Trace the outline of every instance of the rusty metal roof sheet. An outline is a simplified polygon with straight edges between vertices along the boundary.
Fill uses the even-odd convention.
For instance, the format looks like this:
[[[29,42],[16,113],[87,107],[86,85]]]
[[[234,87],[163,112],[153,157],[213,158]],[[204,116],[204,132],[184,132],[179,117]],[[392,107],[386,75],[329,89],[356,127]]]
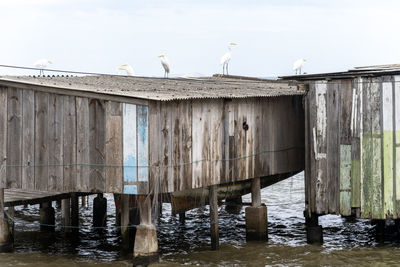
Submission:
[[[0,76],[0,85],[7,82],[37,85],[47,87],[77,90],[83,92],[90,92],[109,95],[113,95],[143,99],[158,100],[164,101],[190,99],[231,98],[268,97],[291,95],[300,95],[305,92],[299,90],[296,84],[287,81],[267,80],[255,78],[230,76],[224,77],[219,76],[200,78],[169,78],[171,79],[120,76],[101,75],[99,76],[83,76],[63,77],[59,76],[51,77],[11,76]]]

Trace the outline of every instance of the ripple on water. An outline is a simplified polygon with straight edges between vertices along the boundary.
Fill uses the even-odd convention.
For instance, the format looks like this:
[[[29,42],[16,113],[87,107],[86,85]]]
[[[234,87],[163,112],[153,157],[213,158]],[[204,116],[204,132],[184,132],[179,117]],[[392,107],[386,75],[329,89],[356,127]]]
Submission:
[[[330,215],[321,217],[320,222],[324,229],[324,246],[307,245],[305,239],[305,230],[303,214],[304,204],[304,174],[300,174],[262,190],[262,200],[268,207],[269,243],[258,242],[245,243],[245,217],[244,208],[237,214],[233,215],[226,212],[223,206],[219,207],[219,226],[221,249],[217,251],[210,251],[208,207],[192,210],[186,213],[186,224],[180,224],[177,217],[171,216],[170,204],[163,204],[163,215],[158,222],[159,247],[162,254],[161,262],[154,266],[285,266],[311,265],[335,266],[346,265],[359,265],[374,266],[378,262],[384,265],[398,265],[400,256],[400,247],[397,235],[387,235],[382,238],[376,234],[375,227],[367,220],[352,220]],[[39,215],[38,206],[16,207],[15,246],[15,253],[0,254],[0,266],[71,266],[71,264],[78,266],[130,266],[132,254],[121,252],[120,245],[119,229],[115,227],[114,201],[111,195],[106,195],[108,202],[108,211],[107,230],[100,232],[91,229],[92,217],[92,205],[80,209],[80,223],[82,227],[79,233],[79,238],[66,238],[58,227],[55,234],[40,234],[38,225]],[[244,195],[243,202],[251,202],[251,195]],[[56,222],[60,223],[60,211],[56,208]],[[93,195],[88,203],[92,203]]]

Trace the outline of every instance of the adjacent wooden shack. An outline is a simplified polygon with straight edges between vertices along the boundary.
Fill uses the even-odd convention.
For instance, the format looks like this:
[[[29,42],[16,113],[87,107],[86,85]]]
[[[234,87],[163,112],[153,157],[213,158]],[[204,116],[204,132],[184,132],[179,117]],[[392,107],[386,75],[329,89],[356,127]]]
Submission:
[[[306,145],[306,163],[305,167],[306,181],[306,210],[310,214],[322,215],[327,214],[340,214],[345,216],[354,215],[358,217],[373,219],[400,218],[400,65],[387,65],[358,68],[345,72],[285,77],[308,83],[308,91],[305,97]]]
[[[62,192],[101,192],[134,194],[165,193],[248,180],[257,177],[270,177],[280,174],[288,176],[302,170],[304,165],[304,115],[302,103],[303,92],[294,84],[269,80],[224,78],[168,79],[110,76],[58,77],[15,77],[0,77],[0,187],[5,188]]]

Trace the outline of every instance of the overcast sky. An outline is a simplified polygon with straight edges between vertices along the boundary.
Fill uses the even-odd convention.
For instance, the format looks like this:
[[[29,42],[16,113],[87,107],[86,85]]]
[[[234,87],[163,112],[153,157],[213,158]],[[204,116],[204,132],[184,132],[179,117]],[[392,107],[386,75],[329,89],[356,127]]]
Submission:
[[[172,66],[172,73],[178,75],[197,73],[208,75],[221,72],[220,58],[226,51],[229,42],[236,42],[230,66],[231,74],[263,77],[292,74],[292,63],[301,57],[308,60],[304,69],[308,73],[344,70],[357,66],[377,64],[400,63],[400,0],[355,0],[351,1],[297,0],[244,1],[236,0],[213,1],[209,0],[195,1],[171,0],[164,1],[148,0],[137,1],[107,0],[0,0],[0,64],[31,66],[37,59],[47,58],[53,61],[52,68],[107,73],[115,73],[118,66],[125,63],[131,64],[138,76],[162,76],[163,72],[157,55],[166,54]],[[22,71],[11,71],[0,68],[0,74],[18,74]]]

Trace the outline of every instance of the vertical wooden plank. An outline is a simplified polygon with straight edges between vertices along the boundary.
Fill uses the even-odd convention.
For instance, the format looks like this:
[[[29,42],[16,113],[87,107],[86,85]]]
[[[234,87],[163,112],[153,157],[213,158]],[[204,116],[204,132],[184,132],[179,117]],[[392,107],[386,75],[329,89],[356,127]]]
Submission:
[[[340,87],[336,80],[335,82],[328,83],[327,102],[327,175],[328,197],[329,213],[337,213],[339,206],[339,164],[339,153],[339,142],[340,138],[338,129],[340,129],[339,117],[340,115],[339,104],[341,99],[340,96]],[[342,198],[340,197],[341,202],[342,204]],[[350,182],[350,176],[349,179]]]
[[[340,214],[343,216],[351,216],[351,145],[340,145]]]
[[[161,153],[162,155],[161,146],[161,111],[160,107],[161,107],[160,101],[150,101],[149,104],[149,152],[150,150],[149,157],[150,168],[149,173],[149,188],[154,190],[154,192],[160,192],[161,188],[161,183],[162,179],[161,174]]]
[[[179,176],[181,180],[180,186],[179,186],[178,190],[184,190],[192,188],[192,163],[191,165],[192,159],[192,101],[183,101],[179,107],[179,114],[181,114],[180,125],[180,163],[185,165],[181,165],[180,170]]]
[[[76,104],[75,97],[71,96],[63,96],[63,117],[64,115],[63,124],[63,166],[64,164],[63,173],[64,178],[63,181],[63,185],[64,191],[70,192],[76,190],[77,180],[76,164],[77,162],[77,123]],[[85,177],[82,179],[89,179],[89,177]],[[90,162],[84,162],[87,164]],[[79,114],[83,116],[83,114]]]
[[[128,104],[123,103],[123,164],[124,166],[123,171],[124,179],[123,177],[124,185],[127,184],[137,182],[137,120],[136,122],[137,114],[137,109],[136,105]],[[125,193],[125,186],[124,191]]]
[[[22,161],[22,131],[23,133],[22,124],[22,89],[10,88],[8,90],[8,123],[7,128],[8,132],[7,141],[8,142],[7,149],[7,160],[9,167],[7,167],[7,188],[21,188],[22,173],[22,169],[21,165]]]
[[[393,189],[394,182],[393,171],[394,141],[393,114],[394,116],[393,107],[393,89],[391,81],[387,81],[382,83],[382,114],[383,122],[382,120],[383,134],[383,166],[384,188],[384,217],[393,217],[394,211],[394,194]]]
[[[117,102],[109,101],[106,104],[106,119],[107,123],[106,128],[106,166],[107,164],[106,173],[106,192],[119,193],[123,192],[123,186],[122,167],[123,161],[123,145],[122,141],[123,133],[122,104]]]
[[[90,172],[89,145],[89,99],[87,98],[76,97],[76,145],[76,157],[77,167],[76,165],[77,179],[76,186],[78,191],[85,192],[89,192],[90,182]]]
[[[211,245],[213,250],[217,250],[219,247],[219,238],[218,217],[218,202],[216,186],[214,185],[209,187],[209,194],[210,214],[210,225],[211,241]]]
[[[6,173],[7,157],[7,132],[8,134],[7,125],[7,117],[8,95],[8,91],[7,87],[0,86],[0,104],[1,102],[0,109],[0,188],[5,188],[6,186],[6,181],[7,177]]]
[[[327,116],[326,103],[327,83],[324,81],[319,81],[316,85],[316,109],[317,107],[316,116],[316,124],[313,130],[314,140],[314,146],[316,150],[315,156],[316,162],[316,210],[318,214],[323,214],[327,213],[328,209],[327,194],[327,166],[326,162],[327,144]]]
[[[372,157],[372,127],[371,118],[372,114],[370,102],[371,96],[371,79],[366,79],[363,84],[362,105],[362,133],[360,141],[361,143],[361,149],[360,153],[361,159],[361,201],[361,218],[371,218],[371,206],[370,197],[372,194],[372,163],[371,165]]]
[[[137,152],[138,150],[138,181],[148,182],[148,177],[149,167],[148,169],[149,161],[149,157],[148,152],[149,154],[148,143],[148,106],[144,106],[138,105],[137,108],[137,134],[138,142],[137,140],[138,147]]]
[[[246,159],[246,178],[250,179],[255,177],[254,174],[254,165],[255,161],[254,152],[254,142],[256,125],[255,122],[255,104],[253,99],[247,99],[247,102],[246,100],[248,106],[247,110],[248,110],[247,120],[246,143],[246,149],[245,153]]]
[[[316,119],[316,114],[317,110],[316,105],[316,82],[310,84],[309,89],[308,97],[309,117],[309,136],[310,144],[309,148],[310,152],[310,162],[309,164],[310,168],[310,172],[309,174],[310,178],[308,179],[309,185],[309,191],[310,197],[309,208],[310,212],[315,213],[317,212],[316,206],[317,206],[316,202],[317,186],[319,186],[317,183],[316,167],[316,163],[317,149],[316,145],[314,131],[315,133]]]
[[[251,106],[244,100],[238,103],[238,122],[236,126],[237,134],[237,166],[238,174],[235,180],[243,180],[248,179],[248,162],[246,157],[248,149],[247,146],[248,136],[247,138],[249,128],[248,123],[248,119],[251,116],[249,111]]]
[[[35,142],[34,138],[35,130],[35,99],[33,90],[23,90],[23,96],[22,105],[23,110],[22,125],[23,129],[22,138],[22,165],[24,166],[22,169],[22,189],[30,189],[35,188],[34,181],[34,146]]]
[[[202,151],[201,155],[202,163],[202,183],[201,181],[202,187],[212,183],[210,180],[211,176],[211,170],[210,166],[211,162],[210,163],[211,157],[211,131],[211,117],[212,103],[203,100],[202,103],[203,107],[202,112],[203,123],[202,136],[201,135],[202,141],[202,145],[201,149]]]
[[[360,153],[361,145],[360,140],[362,120],[361,114],[362,104],[361,106],[362,94],[362,85],[363,81],[362,78],[356,78],[353,83],[353,106],[352,121],[351,145],[352,149],[351,154],[352,152],[351,161],[352,159],[351,179],[352,185],[351,183],[352,193],[351,195],[352,199],[352,207],[357,208],[361,208],[361,162]]]
[[[48,131],[49,159],[49,173],[48,190],[52,191],[59,192],[63,190],[63,128],[63,100],[62,96],[54,94],[49,94],[49,107],[48,114],[49,122]]]
[[[203,177],[202,168],[203,163],[202,159],[203,135],[205,125],[205,121],[203,118],[203,107],[201,101],[197,100],[194,100],[192,110],[192,123],[193,153],[193,165],[192,184],[193,188],[198,188],[202,186],[202,175]]]
[[[396,75],[398,76],[394,76],[394,111],[395,121],[394,119],[395,138],[394,136],[395,142],[395,156],[394,154],[395,162],[395,172],[394,176],[395,180],[395,190],[397,214],[397,218],[399,218],[400,216],[400,76]]]
[[[49,119],[48,112],[49,93],[35,92],[35,189],[44,191],[48,189],[48,167],[49,161],[48,130],[47,132]]]
[[[90,129],[89,134],[89,154],[90,162],[92,165],[90,169],[90,187],[91,191],[97,191],[104,192],[105,188],[105,168],[104,166],[106,162],[105,153],[105,134],[106,130],[105,111],[105,103],[103,100],[91,99],[89,102],[89,125]]]
[[[235,181],[235,180],[237,176],[237,166],[238,160],[236,160],[237,156],[237,147],[236,143],[237,137],[237,127],[238,109],[238,105],[236,100],[232,100],[229,104],[228,113],[229,111],[229,127],[228,131],[229,137],[229,141],[227,155],[227,159],[229,159],[228,164],[228,181],[230,182]]]
[[[263,176],[262,169],[263,164],[262,163],[262,159],[261,155],[262,149],[262,141],[263,143],[262,134],[262,122],[263,120],[262,115],[263,115],[261,103],[262,99],[254,99],[254,107],[255,119],[254,124],[255,122],[254,129],[254,146],[253,144],[254,150],[254,177],[259,177]]]
[[[223,140],[223,100],[219,99],[217,100],[210,101],[210,114],[209,118],[210,128],[210,133],[211,131],[209,142],[209,156],[210,160],[208,165],[210,169],[209,185],[214,185],[220,183],[222,164],[222,160],[223,156],[222,154]]]
[[[383,193],[382,160],[382,94],[382,85],[381,81],[377,79],[373,79],[371,87],[371,97],[372,127],[372,163],[372,185],[373,193],[371,199],[372,214],[373,218],[383,219],[383,197],[384,191]]]
[[[304,138],[305,148],[305,168],[304,172],[305,186],[304,193],[305,191],[305,212],[308,212],[308,217],[311,217],[311,203],[313,202],[311,194],[311,187],[314,187],[311,184],[311,134],[310,136],[311,129],[310,124],[311,126],[310,119],[310,91],[304,98],[305,123],[305,134]],[[310,89],[310,85],[308,85],[308,89]]]
[[[180,127],[180,121],[179,106],[182,105],[182,102],[177,100],[172,102],[169,108],[171,116],[170,117],[170,128],[171,130],[169,138],[171,153],[171,158],[170,166],[168,170],[168,184],[170,190],[177,191],[180,185],[179,169],[180,159],[180,141],[179,137]]]

